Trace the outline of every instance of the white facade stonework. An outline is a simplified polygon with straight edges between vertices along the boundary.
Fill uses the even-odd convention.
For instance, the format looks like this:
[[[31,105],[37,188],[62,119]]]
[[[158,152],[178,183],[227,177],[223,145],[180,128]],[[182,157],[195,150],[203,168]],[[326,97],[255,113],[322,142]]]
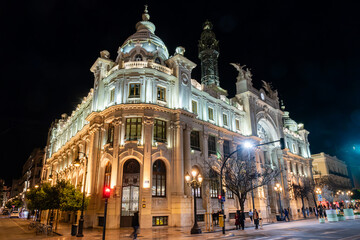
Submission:
[[[83,186],[85,175],[85,166],[88,165],[85,192],[91,199],[85,215],[85,225],[96,227],[104,214],[104,200],[101,193],[105,184],[113,189],[109,201],[107,227],[112,228],[128,226],[133,212],[138,210],[140,214],[140,227],[145,228],[160,224],[172,226],[191,226],[193,221],[192,198],[191,192],[184,179],[185,174],[195,167],[201,172],[207,171],[206,162],[210,159],[217,159],[216,151],[223,155],[225,147],[231,152],[248,139],[263,142],[278,141],[282,136],[289,145],[285,151],[280,150],[279,142],[259,147],[256,151],[256,159],[271,163],[273,167],[283,170],[281,176],[268,186],[261,187],[255,191],[255,209],[261,209],[264,218],[273,218],[278,206],[272,183],[279,182],[284,186],[283,198],[286,207],[299,209],[298,203],[290,204],[292,199],[288,191],[287,182],[291,180],[298,181],[302,178],[311,176],[311,157],[306,130],[288,124],[288,114],[280,109],[277,93],[266,82],[263,89],[258,90],[253,87],[250,71],[237,64],[239,75],[236,83],[237,93],[235,97],[228,99],[226,91],[219,86],[217,71],[214,67],[218,54],[218,47],[212,49],[204,45],[200,47],[203,73],[207,74],[200,83],[191,77],[191,72],[197,65],[186,58],[182,47],[177,48],[174,56],[170,56],[166,47],[160,38],[155,35],[155,25],[149,21],[150,17],[146,9],[141,21],[136,24],[136,33],[129,37],[119,49],[115,62],[111,60],[109,52],[103,51],[90,69],[94,74],[94,87],[73,112],[70,117],[65,114],[50,127],[43,177],[44,182],[51,176],[70,180],[74,185]],[[216,193],[205,178],[197,203],[199,215],[221,210]],[[237,201],[229,196],[225,203],[225,214],[234,213],[238,207]],[[211,24],[206,22],[202,38],[213,37],[213,46],[218,44],[211,30]],[[75,167],[72,162],[79,156],[83,166]],[[247,209],[252,208],[251,201],[247,201]],[[211,64],[206,63],[208,56],[213,60]],[[296,172],[290,169],[290,165],[295,166]],[[81,157],[85,153],[87,158]]]

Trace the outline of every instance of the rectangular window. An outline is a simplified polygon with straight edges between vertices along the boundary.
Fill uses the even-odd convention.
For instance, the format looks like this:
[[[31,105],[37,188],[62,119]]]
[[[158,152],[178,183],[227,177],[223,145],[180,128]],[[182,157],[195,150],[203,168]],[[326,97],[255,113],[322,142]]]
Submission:
[[[210,120],[214,120],[214,112],[213,108],[210,108],[209,106],[208,111],[208,119]]]
[[[211,154],[216,154],[216,140],[215,136],[213,136],[209,135],[208,140],[208,152],[209,156]]]
[[[129,90],[129,98],[139,98],[140,96],[140,83],[132,83],[131,85],[130,83]]]
[[[234,199],[234,196],[232,191],[228,189],[227,189],[226,193],[227,199]]]
[[[113,103],[115,99],[115,88],[114,88],[110,90],[110,103]]]
[[[197,101],[192,100],[192,111],[194,114],[198,114],[197,105]]]
[[[240,131],[240,122],[237,118],[235,121],[236,129],[238,131]]]
[[[225,157],[229,155],[230,153],[230,141],[226,140],[224,140],[223,147],[223,152]]]
[[[154,216],[153,218],[152,225],[155,226],[167,226],[168,224],[168,216]]]
[[[114,137],[114,126],[113,124],[109,124],[108,129],[108,133],[107,144],[108,142],[111,146],[113,145]]]
[[[125,133],[126,140],[131,141],[137,140],[141,138],[142,122],[142,118],[127,118],[126,121],[126,135]]]
[[[154,122],[154,140],[158,142],[166,142],[166,122],[161,120],[155,119]]]
[[[228,126],[228,115],[227,114],[223,114],[223,124],[224,126]]]
[[[157,87],[157,100],[164,101],[166,101],[166,88],[162,87]]]
[[[218,181],[214,180],[210,180],[210,197],[213,198],[218,198]]]
[[[190,136],[191,148],[192,149],[200,151],[200,142],[199,131],[192,131]]]

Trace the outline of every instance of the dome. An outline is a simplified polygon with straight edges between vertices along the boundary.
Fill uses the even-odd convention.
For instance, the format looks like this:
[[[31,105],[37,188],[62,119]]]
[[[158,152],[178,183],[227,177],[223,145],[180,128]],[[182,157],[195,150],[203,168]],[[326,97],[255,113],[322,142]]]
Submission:
[[[298,125],[294,120],[289,117],[289,112],[285,111],[284,114],[284,118],[283,116],[284,122],[284,127],[285,127],[294,132],[298,131]]]
[[[136,24],[136,32],[128,38],[125,41],[120,48],[120,53],[124,55],[131,53],[136,46],[140,47],[146,51],[145,55],[148,55],[143,57],[149,58],[149,55],[159,57],[165,60],[169,58],[169,54],[167,49],[163,41],[159,37],[154,34],[155,30],[155,25],[149,21],[150,17],[148,13],[147,7],[145,4],[145,10],[142,16],[142,20]]]

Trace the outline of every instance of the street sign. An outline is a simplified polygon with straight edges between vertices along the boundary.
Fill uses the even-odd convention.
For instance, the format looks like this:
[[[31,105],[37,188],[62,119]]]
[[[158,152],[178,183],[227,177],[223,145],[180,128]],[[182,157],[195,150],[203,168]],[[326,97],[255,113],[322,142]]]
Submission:
[[[319,194],[318,194],[317,198],[318,196],[318,201],[322,201],[322,196],[323,195]]]
[[[225,196],[222,196],[221,201],[224,202],[225,202]]]

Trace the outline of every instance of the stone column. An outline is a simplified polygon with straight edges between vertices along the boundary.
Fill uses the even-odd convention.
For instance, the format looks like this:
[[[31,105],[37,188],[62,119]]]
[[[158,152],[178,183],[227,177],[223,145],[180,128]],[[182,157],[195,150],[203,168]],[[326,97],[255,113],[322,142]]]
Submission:
[[[174,181],[173,180],[174,186],[174,192],[178,195],[182,196],[184,192],[184,176],[183,155],[183,132],[184,126],[182,123],[178,122],[176,123],[175,124],[175,135],[174,150],[175,154],[174,165],[174,173],[173,177]]]
[[[153,134],[153,129],[154,119],[151,117],[144,117],[144,132],[143,130],[144,136],[144,156],[143,163],[142,176],[140,184],[140,188],[141,190],[139,202],[140,220],[140,226],[143,228],[151,228],[152,224],[151,212],[152,206],[151,183],[152,161],[152,156]],[[144,207],[143,209],[142,204],[145,204]]]
[[[120,192],[121,188],[120,184],[117,182],[120,182],[120,176],[119,171],[120,173],[119,154],[119,136],[120,130],[122,123],[121,118],[117,118],[112,121],[112,125],[114,126],[113,147],[113,156],[111,176],[111,181],[110,185],[112,189],[112,194],[109,200],[108,205],[108,209],[107,228],[111,228],[111,229],[120,227],[121,200],[119,192]]]
[[[84,223],[84,227],[92,227],[96,226],[97,220],[96,218],[97,216],[96,212],[97,200],[99,198],[99,194],[102,194],[96,192],[97,187],[96,186],[97,180],[96,174],[98,174],[98,163],[100,158],[101,150],[101,141],[102,129],[101,131],[102,124],[98,123],[93,123],[89,130],[90,136],[90,141],[88,161],[87,165],[88,165],[86,180],[86,185],[85,187],[87,195],[91,196],[89,204],[88,209],[84,215],[85,220]]]
[[[186,128],[184,131],[184,153],[184,171],[185,175],[187,173],[191,174],[191,169],[192,165],[191,160],[191,150],[190,137],[192,129],[191,125],[190,127],[187,123]],[[191,189],[189,186],[185,185],[185,192],[184,192],[187,196],[191,196]]]

